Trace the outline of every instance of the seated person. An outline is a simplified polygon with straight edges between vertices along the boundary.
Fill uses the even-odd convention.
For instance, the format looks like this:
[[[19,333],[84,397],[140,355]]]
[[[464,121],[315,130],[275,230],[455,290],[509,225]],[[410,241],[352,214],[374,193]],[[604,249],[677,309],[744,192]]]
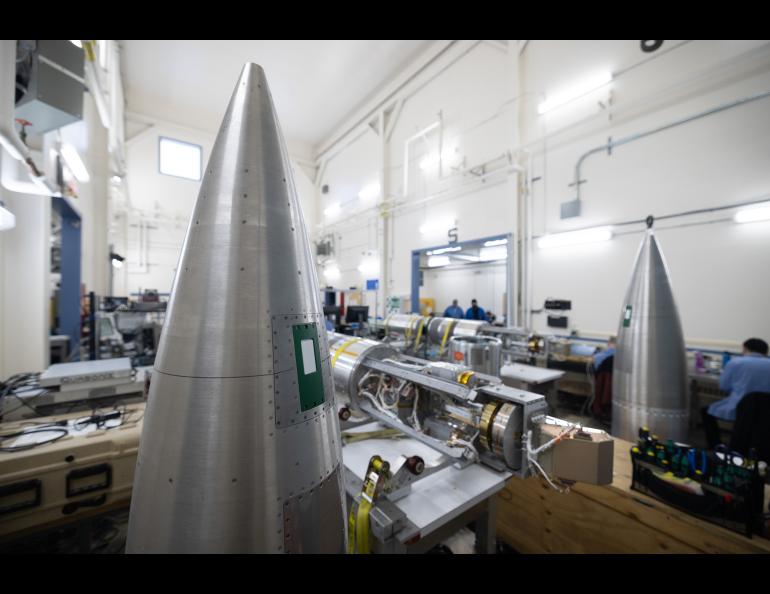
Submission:
[[[462,319],[463,317],[463,310],[459,307],[457,298],[452,301],[451,306],[447,307],[443,315],[444,317]]]
[[[768,343],[761,339],[751,338],[743,343],[743,356],[732,358],[723,369],[720,381],[720,389],[729,392],[729,396],[701,409],[702,418],[708,446],[711,450],[721,442],[717,420],[735,422],[737,406],[745,395],[754,392],[770,392],[770,358],[768,358]]]
[[[611,335],[608,340],[606,348],[597,352],[597,353],[593,355],[593,363],[594,369],[598,369],[602,362],[609,358],[614,356],[616,349],[616,337]]]
[[[486,321],[486,314],[484,309],[478,306],[476,299],[472,299],[471,306],[466,312],[465,319],[472,320],[479,320]]]

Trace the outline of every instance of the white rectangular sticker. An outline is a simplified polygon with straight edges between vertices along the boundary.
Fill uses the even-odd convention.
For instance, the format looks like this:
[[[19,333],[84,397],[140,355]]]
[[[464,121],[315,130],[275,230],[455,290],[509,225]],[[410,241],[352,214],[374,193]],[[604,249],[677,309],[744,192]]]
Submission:
[[[301,346],[304,374],[306,375],[311,374],[316,372],[316,366],[314,346],[314,341],[311,339],[301,340]]]

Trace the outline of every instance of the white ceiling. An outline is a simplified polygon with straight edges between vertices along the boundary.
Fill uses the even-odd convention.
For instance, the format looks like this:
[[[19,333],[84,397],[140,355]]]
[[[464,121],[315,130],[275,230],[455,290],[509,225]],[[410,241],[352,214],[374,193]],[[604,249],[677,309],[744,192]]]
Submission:
[[[217,131],[243,63],[250,61],[260,64],[265,70],[284,133],[289,141],[315,146],[323,140],[353,111],[430,45],[432,41],[414,40],[126,40],[122,42],[122,72],[128,112],[134,112],[204,130]]]

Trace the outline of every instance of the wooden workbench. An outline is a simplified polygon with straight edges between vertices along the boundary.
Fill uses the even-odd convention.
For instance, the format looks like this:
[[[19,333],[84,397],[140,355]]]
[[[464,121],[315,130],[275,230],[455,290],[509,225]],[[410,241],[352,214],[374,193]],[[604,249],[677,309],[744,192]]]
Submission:
[[[655,499],[631,490],[631,462],[629,452],[632,444],[615,438],[614,451],[614,481],[608,486],[576,484],[567,495],[551,490],[541,478],[522,479],[512,478],[498,496],[497,533],[500,538],[520,553],[770,553],[770,540],[756,536],[749,538],[675,509]],[[766,487],[765,511],[770,497],[770,488]]]

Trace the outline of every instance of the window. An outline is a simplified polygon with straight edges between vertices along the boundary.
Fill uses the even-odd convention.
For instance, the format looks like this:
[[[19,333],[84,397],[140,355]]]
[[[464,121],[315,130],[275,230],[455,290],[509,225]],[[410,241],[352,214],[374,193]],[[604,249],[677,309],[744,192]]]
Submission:
[[[160,137],[159,142],[159,167],[160,173],[168,175],[180,177],[197,181],[201,180],[202,154],[202,147],[198,145],[164,137]]]

